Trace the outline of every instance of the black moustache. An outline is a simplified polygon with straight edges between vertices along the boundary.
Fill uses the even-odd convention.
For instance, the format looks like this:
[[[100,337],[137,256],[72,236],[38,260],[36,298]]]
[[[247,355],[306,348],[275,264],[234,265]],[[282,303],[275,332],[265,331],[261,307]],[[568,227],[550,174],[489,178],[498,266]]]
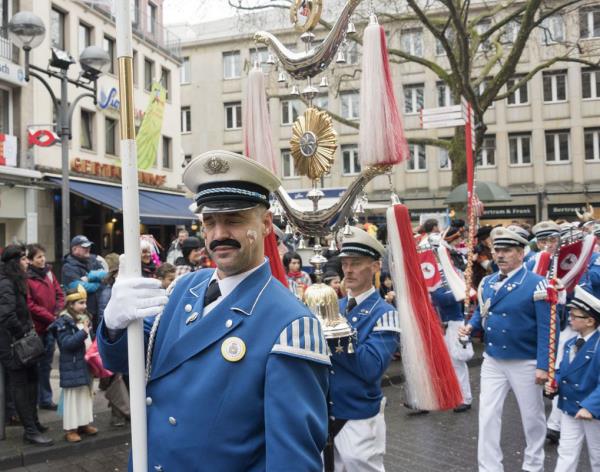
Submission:
[[[217,247],[222,246],[234,247],[239,249],[241,248],[241,244],[236,240],[231,239],[228,239],[224,240],[215,240],[210,243],[209,248],[213,252]]]

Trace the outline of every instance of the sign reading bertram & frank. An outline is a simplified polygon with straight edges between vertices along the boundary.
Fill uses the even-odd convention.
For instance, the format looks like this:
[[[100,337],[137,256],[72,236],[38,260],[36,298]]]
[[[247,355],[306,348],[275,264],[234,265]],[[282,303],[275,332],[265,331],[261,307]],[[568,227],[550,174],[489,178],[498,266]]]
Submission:
[[[577,219],[576,210],[580,213],[586,212],[585,203],[567,203],[563,204],[548,204],[548,217],[551,219]],[[596,203],[590,202],[592,206],[596,208],[600,207],[600,203]]]
[[[536,209],[535,205],[509,206],[488,206],[486,205],[484,209],[484,213],[480,219],[506,219],[510,218],[517,219],[536,219]]]

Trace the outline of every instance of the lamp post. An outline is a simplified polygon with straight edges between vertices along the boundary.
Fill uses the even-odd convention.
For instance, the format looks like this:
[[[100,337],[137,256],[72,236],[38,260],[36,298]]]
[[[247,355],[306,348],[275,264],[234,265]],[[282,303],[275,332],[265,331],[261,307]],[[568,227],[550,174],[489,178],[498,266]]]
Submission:
[[[70,242],[70,217],[69,154],[69,141],[71,137],[71,128],[73,113],[78,102],[85,97],[90,97],[97,104],[97,80],[109,65],[111,59],[103,49],[97,46],[90,46],[84,49],[80,56],[80,63],[82,70],[76,79],[69,78],[67,74],[69,67],[76,62],[68,52],[52,47],[50,60],[47,68],[42,68],[30,63],[30,51],[42,43],[46,30],[43,22],[34,12],[22,11],[14,15],[8,23],[8,30],[12,41],[23,49],[24,55],[25,80],[29,82],[30,76],[38,79],[50,94],[57,117],[57,130],[61,140],[61,152],[62,182],[61,191],[62,213],[62,256],[67,253]],[[88,91],[81,94],[69,106],[68,97],[68,83]],[[43,75],[61,80],[60,101]]]

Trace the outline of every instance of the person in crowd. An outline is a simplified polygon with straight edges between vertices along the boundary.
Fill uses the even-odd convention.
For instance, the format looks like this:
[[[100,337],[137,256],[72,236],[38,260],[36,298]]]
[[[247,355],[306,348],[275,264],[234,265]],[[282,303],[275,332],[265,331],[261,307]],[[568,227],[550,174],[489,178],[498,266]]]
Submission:
[[[39,383],[38,388],[38,404],[41,409],[56,410],[58,406],[53,401],[52,391],[50,381],[50,375],[55,347],[55,340],[52,334],[48,330],[48,326],[53,323],[64,306],[64,295],[59,283],[51,268],[46,262],[46,250],[41,244],[31,244],[26,247],[29,261],[27,282],[28,286],[27,305],[33,321],[36,332],[43,341],[46,353],[44,358],[39,361],[38,368]]]
[[[493,261],[491,239],[490,235],[493,228],[487,224],[478,228],[476,235],[476,243],[473,256],[473,287],[478,287],[481,281],[486,275],[490,275],[498,269]]]
[[[6,370],[9,388],[20,421],[24,429],[24,441],[39,446],[48,446],[53,444],[53,440],[43,434],[48,429],[39,422],[37,409],[38,397],[38,372],[37,363],[33,362],[24,366],[11,347],[14,341],[19,340],[32,331],[34,326],[27,305],[27,270],[29,263],[26,253],[26,248],[22,245],[16,244],[7,246],[2,253],[0,269],[0,361]]]
[[[176,278],[176,268],[172,264],[165,262],[159,266],[156,272],[156,278],[161,281],[161,287],[166,290]]]
[[[374,276],[380,269],[380,261],[385,248],[367,232],[353,227],[350,235],[344,235],[340,254],[348,295],[340,301],[340,310],[357,333],[357,340],[353,351],[336,349],[335,340],[330,341],[332,370],[330,376],[330,421],[328,446],[325,452],[325,470],[341,470],[349,472],[384,471],[384,455],[386,446],[384,413],[385,401],[381,388],[381,380],[398,347],[400,328],[398,314],[394,307],[385,302],[373,285]]]
[[[600,470],[600,333],[598,329],[600,325],[600,300],[580,286],[576,286],[574,296],[568,305],[570,309],[571,326],[576,335],[565,343],[561,362],[556,374],[556,384],[546,383],[545,390],[548,395],[558,394],[558,405],[562,415],[560,423],[561,429],[558,457],[555,472],[569,472],[577,469],[581,450],[584,442],[587,442],[591,471]]]
[[[197,207],[202,214],[206,246],[218,269],[192,272],[176,279],[168,299],[158,280],[139,278],[118,278],[97,339],[105,367],[113,371],[125,372],[127,368],[127,326],[134,320],[162,313],[154,325],[155,335],[147,385],[148,465],[151,470],[191,471],[198,468],[198,458],[202,458],[202,468],[211,471],[256,470],[322,472],[321,452],[325,444],[327,428],[327,396],[329,359],[324,338],[316,317],[272,276],[269,263],[264,256],[264,238],[273,229],[268,195],[280,185],[279,179],[255,161],[227,151],[211,151],[195,158],[184,171],[183,181],[195,195]]]
[[[176,260],[183,256],[183,243],[189,236],[189,232],[185,229],[180,229],[178,232],[177,238],[172,242],[168,250],[167,255],[166,262],[176,265]]]
[[[343,298],[345,295],[342,293],[340,276],[335,272],[329,271],[331,272],[325,272],[323,276],[323,283],[328,285],[334,289],[339,299]]]
[[[95,329],[99,323],[99,312],[97,292],[102,289],[103,281],[107,274],[98,260],[95,255],[91,254],[91,247],[93,243],[84,235],[78,235],[71,239],[70,248],[70,252],[64,259],[62,269],[62,284],[65,289],[74,288],[81,284],[88,295],[87,308],[92,317],[93,328]]]
[[[464,253],[464,221],[462,226],[450,226],[445,233],[443,238],[444,244],[448,249],[453,264],[459,271],[464,272],[467,264],[467,259]]]
[[[145,239],[140,240],[141,258],[141,273],[143,277],[147,277],[156,278],[156,274],[157,266],[153,258],[153,247],[151,242]]]
[[[297,290],[295,293],[298,297],[300,291],[303,295],[307,287],[311,285],[311,280],[309,274],[302,270],[302,260],[299,254],[295,253],[285,253],[282,261],[287,275],[288,284],[290,287],[295,286]],[[300,295],[299,298],[303,298]]]
[[[202,250],[204,245],[200,239],[195,237],[189,237],[183,241],[181,249],[182,251],[182,256],[175,261],[176,271],[176,278],[190,272],[194,272],[202,268],[202,258],[203,254]]]
[[[105,308],[110,298],[112,286],[118,273],[119,263],[119,255],[116,253],[110,253],[103,256],[107,265],[107,274],[102,281],[102,284],[99,289],[97,294],[98,316],[99,322],[103,317]]]
[[[500,271],[482,279],[478,295],[480,302],[468,324],[458,329],[459,336],[469,336],[472,330],[484,330],[485,353],[481,371],[478,453],[479,470],[502,470],[502,453],[500,442],[502,410],[508,391],[512,389],[515,394],[521,413],[527,446],[525,450],[522,469],[529,471],[542,471],[544,467],[544,449],[546,426],[542,388],[547,379],[549,356],[550,306],[547,299],[547,280],[529,271],[523,266],[524,250],[528,240],[505,228],[497,227],[491,232],[495,259]]]
[[[85,354],[92,342],[90,335],[91,327],[91,317],[87,310],[87,294],[82,285],[66,290],[66,305],[59,317],[50,327],[56,338],[60,353],[59,361],[60,385],[63,390],[63,428],[65,432],[65,440],[72,443],[82,441],[81,435],[97,435],[98,429],[90,424],[93,422],[93,384],[85,358]]]
[[[379,287],[379,292],[381,296],[385,301],[391,305],[394,305],[395,301],[395,294],[393,286],[393,281],[390,273],[385,272],[381,272],[380,278],[381,282],[380,289]]]
[[[549,252],[552,256],[558,250],[560,242],[560,226],[553,221],[549,220],[537,223],[532,229],[533,234],[535,238],[538,252],[530,251],[528,256],[526,257],[525,264],[529,271],[534,269],[543,251]],[[547,274],[539,274],[545,276]]]

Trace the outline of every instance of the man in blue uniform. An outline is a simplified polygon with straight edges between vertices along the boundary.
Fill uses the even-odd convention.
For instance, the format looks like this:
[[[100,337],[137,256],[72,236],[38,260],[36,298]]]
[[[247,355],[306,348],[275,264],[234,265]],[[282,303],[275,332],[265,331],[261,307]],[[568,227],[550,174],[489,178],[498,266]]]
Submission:
[[[546,299],[547,284],[545,279],[528,271],[523,265],[524,250],[527,240],[508,229],[497,227],[491,232],[495,260],[499,267],[499,272],[486,277],[481,282],[478,292],[479,304],[469,324],[459,330],[459,335],[468,335],[473,329],[484,330],[485,353],[481,371],[478,453],[479,470],[498,472],[503,470],[500,442],[502,409],[507,393],[512,388],[519,406],[527,444],[522,469],[529,471],[542,471],[544,466],[544,446],[546,429],[542,388],[547,378],[548,364],[549,329],[550,306]]]
[[[374,276],[380,268],[380,260],[384,252],[384,247],[366,232],[357,228],[351,228],[351,234],[344,236],[340,255],[345,285],[349,295],[340,301],[340,310],[357,333],[356,343],[353,353],[343,352],[330,343],[332,368],[330,378],[330,399],[332,403],[330,410],[330,435],[334,436],[335,472],[376,472],[384,470],[383,459],[385,452],[385,429],[384,412],[385,400],[381,388],[381,380],[399,344],[399,318],[395,308],[384,301],[373,285]]]
[[[536,244],[538,248],[538,252],[530,252],[525,258],[525,264],[528,270],[533,271],[538,261],[542,251],[546,251],[553,255],[559,249],[560,243],[560,226],[553,221],[549,220],[537,223],[532,229],[533,234],[536,239]],[[547,274],[539,274],[545,276]]]
[[[148,454],[149,471],[275,471],[320,472],[327,431],[327,399],[329,358],[319,322],[285,287],[272,277],[268,261],[264,257],[264,238],[272,229],[272,216],[269,210],[269,193],[279,186],[278,179],[255,161],[227,151],[213,151],[199,156],[187,166],[183,176],[184,183],[193,193],[203,221],[203,234],[207,250],[217,267],[183,275],[174,282],[167,301],[159,288],[160,282],[149,279],[117,279],[98,339],[99,347],[107,369],[122,372],[127,369],[126,335],[122,330],[134,319],[159,313],[149,334],[147,398]]]

